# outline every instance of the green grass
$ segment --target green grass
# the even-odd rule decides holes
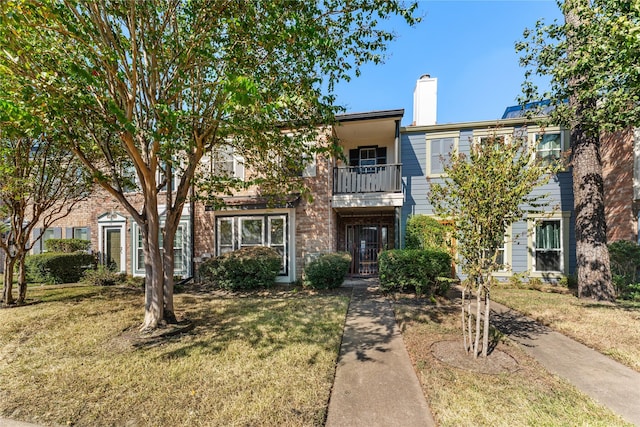
[[[30,290],[29,297],[39,302],[29,306],[0,310],[0,412],[2,416],[41,423],[100,426],[113,425],[188,425],[192,426],[243,425],[279,425],[292,426],[321,425],[324,419],[336,363],[348,298],[334,294],[313,294],[284,291],[232,297],[191,293],[176,295],[176,308],[196,324],[193,331],[179,336],[145,343],[131,339],[141,321],[143,298],[141,291],[121,288],[59,287]]]
[[[552,375],[515,345],[508,340],[499,343],[497,348],[511,355],[520,365],[515,372],[490,375],[476,373],[448,365],[436,359],[431,352],[431,345],[437,341],[458,340],[462,343],[459,307],[448,304],[436,307],[427,303],[418,303],[399,300],[395,305],[396,315],[403,331],[403,337],[426,396],[438,425],[443,426],[619,426],[628,425],[609,410],[601,406],[562,379]]]
[[[551,292],[559,289],[552,287],[543,287],[536,289],[493,287],[492,298],[578,341],[640,372],[640,302],[620,301],[614,304],[598,303],[592,300],[579,299],[569,293]]]

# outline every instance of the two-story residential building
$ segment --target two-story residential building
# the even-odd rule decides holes
[[[196,262],[247,246],[257,245],[273,247],[283,255],[283,267],[279,281],[292,282],[301,277],[305,264],[322,252],[349,251],[354,259],[350,271],[353,275],[371,275],[377,273],[377,256],[381,249],[399,247],[400,211],[403,201],[399,147],[399,132],[403,109],[367,113],[339,115],[336,124],[330,131],[340,142],[344,155],[338,159],[319,155],[305,169],[302,175],[305,185],[309,188],[312,201],[293,195],[274,204],[252,191],[224,198],[225,207],[217,210],[200,204],[195,208],[194,254]],[[236,159],[232,170],[236,177],[242,178],[242,159]]]
[[[197,273],[197,265],[204,259],[247,246],[260,245],[273,247],[282,255],[281,282],[292,283],[301,277],[306,264],[320,253],[347,250],[353,257],[350,275],[377,275],[377,260],[380,250],[403,247],[406,223],[410,216],[418,214],[435,215],[428,198],[430,183],[443,179],[443,162],[454,149],[466,154],[472,145],[495,133],[504,139],[525,137],[534,142],[540,158],[552,160],[565,156],[569,147],[569,133],[557,127],[541,128],[522,117],[517,108],[509,108],[500,120],[442,124],[436,123],[437,97],[437,79],[426,75],[418,79],[414,93],[413,124],[402,127],[403,109],[343,114],[336,117],[337,124],[325,130],[327,135],[338,139],[343,155],[335,157],[317,156],[304,171],[301,177],[310,190],[311,200],[292,194],[274,203],[252,189],[224,198],[225,208],[215,208],[200,201],[186,204],[174,246],[176,276],[189,277]],[[554,175],[547,184],[535,191],[546,195],[548,202],[546,211],[514,224],[507,230],[502,256],[508,268],[498,274],[503,277],[526,272],[532,277],[552,280],[574,273],[576,261],[571,170],[567,168]],[[33,248],[36,254],[44,249],[44,241],[53,237],[85,238],[92,241],[92,249],[117,270],[134,275],[144,275],[141,236],[137,226],[113,197],[98,189],[91,198],[77,206],[73,213],[44,232],[41,241]],[[625,132],[603,138],[603,155],[610,241],[621,239],[637,240],[640,167],[637,160],[640,137],[637,132]],[[219,167],[241,179],[252,172],[245,170],[241,157],[229,152],[218,155]],[[33,235],[36,239],[43,231],[38,229]]]
[[[435,124],[435,120],[422,120],[419,114],[415,116],[413,125],[401,128],[401,147],[403,167],[403,178],[406,188],[406,200],[402,208],[401,227],[405,228],[409,216],[418,214],[436,215],[429,201],[429,190],[431,183],[441,182],[444,175],[444,164],[453,150],[468,154],[473,144],[481,144],[485,138],[495,135],[507,142],[510,138],[525,137],[537,146],[537,156],[550,161],[561,158],[569,148],[569,133],[557,127],[540,128],[516,113],[516,117],[490,121],[443,124]],[[539,277],[543,279],[554,280],[573,273],[576,265],[574,227],[572,180],[570,168],[566,168],[552,177],[548,183],[534,191],[545,195],[548,206],[544,212],[528,216],[526,220],[514,223],[506,232],[505,242],[500,255],[507,268],[497,275],[506,277],[516,273],[528,273],[529,277]],[[426,105],[432,105],[434,101],[429,98],[434,91],[420,92],[420,79],[416,88],[415,102],[421,104],[421,97],[427,97]],[[428,84],[437,84],[434,79],[424,75],[421,79]]]

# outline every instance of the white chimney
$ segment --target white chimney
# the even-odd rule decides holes
[[[413,117],[415,126],[436,125],[437,101],[437,78],[432,78],[428,73],[418,78],[414,94]]]

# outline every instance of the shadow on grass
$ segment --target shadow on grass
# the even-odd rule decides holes
[[[496,329],[509,337],[523,339],[534,339],[539,336],[550,332],[549,328],[533,320],[513,311],[508,311],[501,313],[492,311],[491,319],[492,325]]]
[[[210,298],[198,299],[197,303],[190,304],[190,308],[186,314],[187,320],[193,324],[192,339],[185,339],[183,345],[163,353],[159,357],[163,359],[170,359],[187,357],[194,352],[201,352],[214,354],[224,351],[235,342],[250,346],[262,357],[267,357],[270,353],[278,351],[297,343],[314,344],[333,348],[337,342],[331,337],[339,337],[342,329],[342,319],[336,297],[310,296],[303,298],[264,298],[248,296],[240,299],[226,299]],[[165,337],[162,342],[178,342],[181,336]],[[159,340],[153,343],[140,345],[136,348],[145,348],[159,344]]]
[[[50,285],[40,288],[28,287],[26,302],[22,304],[2,305],[2,308],[16,308],[25,307],[47,303],[66,303],[77,304],[88,300],[95,299],[116,298],[138,294],[142,295],[140,289],[120,287],[100,287],[72,284],[74,285]]]

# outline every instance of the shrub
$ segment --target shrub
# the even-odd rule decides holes
[[[89,240],[77,239],[49,239],[44,242],[46,250],[50,252],[67,253],[72,253],[80,251],[88,251],[90,247],[91,243]]]
[[[235,290],[244,289],[254,289],[272,286],[281,268],[282,259],[279,253],[273,249],[259,246],[244,248],[212,258],[202,263],[199,270],[201,279],[211,281],[214,285],[223,289]]]
[[[446,249],[448,246],[447,242],[448,238],[448,227],[432,217],[420,214],[411,216],[407,221],[406,230],[405,245],[406,249]]]
[[[559,280],[558,284],[571,290],[576,290],[578,287],[577,279],[574,275],[570,275],[568,276],[564,276]]]
[[[316,289],[331,289],[339,287],[342,284],[347,273],[351,262],[351,255],[346,252],[339,252],[335,253],[328,253],[322,254],[316,259],[310,262],[306,267],[304,273],[304,286]]]
[[[611,269],[613,281],[617,296],[624,299],[635,299],[640,290],[637,281],[637,274],[640,263],[640,246],[634,242],[621,240],[612,243],[608,245],[611,263]]]
[[[126,273],[118,273],[102,265],[98,265],[96,269],[86,270],[83,275],[82,282],[94,286],[112,286],[124,282],[127,278]]]
[[[26,263],[27,273],[31,281],[56,284],[61,283],[74,283],[79,281],[85,270],[93,268],[94,262],[94,258],[91,254],[80,252],[74,253],[46,253],[27,256]]]
[[[443,250],[423,250],[411,249],[399,250],[382,251],[378,259],[379,267],[380,288],[385,292],[394,291],[414,291],[419,295],[426,293],[430,294],[442,295],[448,291],[450,284],[451,268],[451,256]]]

